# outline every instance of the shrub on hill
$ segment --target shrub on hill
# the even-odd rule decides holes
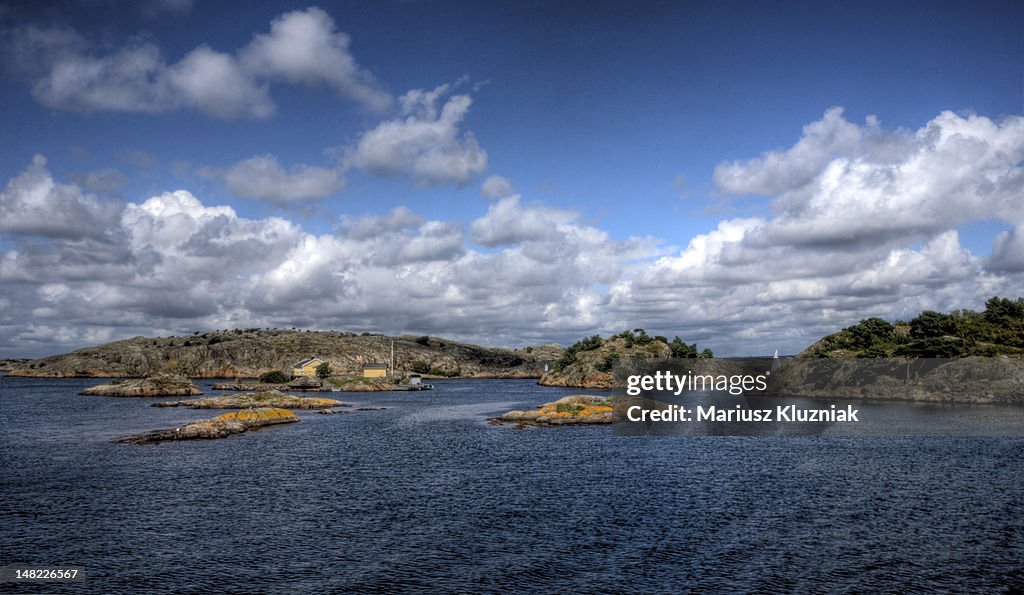
[[[259,376],[259,380],[261,383],[272,384],[280,384],[289,382],[290,378],[282,372],[278,370],[274,370],[269,372],[264,373]]]
[[[975,355],[982,356],[1009,355],[1024,356],[1024,298],[1013,299],[994,297],[987,300],[985,311],[977,312],[967,309],[957,310],[947,314],[929,310],[924,311],[910,321],[891,324],[879,318],[869,318],[824,338],[804,352],[804,356],[817,357],[851,356],[862,357],[936,357],[951,358]]]

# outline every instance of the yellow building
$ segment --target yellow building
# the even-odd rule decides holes
[[[363,378],[382,378],[387,376],[388,368],[387,364],[364,364],[363,369]]]
[[[296,377],[307,376],[316,376],[316,368],[325,362],[319,358],[313,357],[304,360],[295,365],[292,371],[292,375]]]

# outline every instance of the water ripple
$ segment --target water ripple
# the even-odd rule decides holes
[[[359,404],[388,406],[388,410],[327,417],[301,411],[302,423],[265,429],[219,441],[174,443],[143,447],[110,444],[111,437],[209,416],[209,412],[150,408],[147,401],[76,396],[91,380],[44,381],[0,378],[0,544],[5,562],[72,563],[87,567],[87,583],[38,587],[35,592],[409,593],[414,592],[514,593],[895,592],[1011,592],[1024,587],[1024,440],[1009,438],[614,438],[607,428],[511,429],[490,427],[483,420],[506,409],[529,407],[574,391],[540,388],[528,381],[449,381],[433,392],[364,396]],[[4,585],[4,592],[34,592],[32,585]]]

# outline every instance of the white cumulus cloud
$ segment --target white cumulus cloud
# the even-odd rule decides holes
[[[344,33],[337,31],[335,23],[324,10],[314,7],[285,13],[272,20],[270,33],[257,35],[249,45],[241,51],[242,60],[248,71],[270,78],[279,78],[289,82],[310,85],[327,85],[343,96],[357,101],[377,111],[386,110],[393,102],[392,98],[378,88],[372,76],[359,67],[349,50],[350,38]]]
[[[485,179],[481,186],[481,194],[488,198],[502,198],[516,194],[515,187],[509,179],[498,175],[493,175]]]
[[[994,270],[1020,273],[1024,273],[1024,222],[1011,230],[1005,231],[997,235],[993,242],[992,254],[988,266]]]
[[[102,238],[118,215],[120,207],[113,203],[102,201],[93,195],[83,192],[79,186],[72,184],[62,184],[55,181],[46,166],[46,158],[37,154],[28,168],[10,181],[0,194],[0,231],[21,234],[31,234],[72,238]]]
[[[447,182],[466,183],[472,175],[480,173],[486,168],[487,156],[471,132],[461,133],[460,127],[473,101],[468,94],[449,96],[450,86],[443,85],[431,91],[413,90],[400,97],[401,113],[399,118],[385,121],[362,135],[347,157],[350,164],[380,175],[409,174],[426,185]]]
[[[250,158],[234,164],[223,173],[223,179],[229,190],[235,195],[266,200],[279,203],[324,198],[342,190],[346,183],[344,172],[341,168],[329,168],[301,165],[293,166],[286,170],[272,154]]]
[[[349,51],[349,36],[336,30],[335,22],[323,10],[313,7],[280,15],[272,20],[270,33],[256,35],[248,45],[231,54],[201,44],[175,63],[168,63],[157,44],[140,38],[107,52],[69,28],[45,28],[29,25],[7,30],[2,37],[10,61],[32,77],[32,94],[39,102],[51,108],[81,112],[110,111],[154,113],[193,108],[217,118],[263,118],[273,114],[275,106],[269,92],[269,83],[279,81],[310,86],[327,85],[339,95],[379,112],[394,103],[390,95],[381,90],[371,75],[359,66]],[[169,8],[190,8],[190,2],[163,3]]]

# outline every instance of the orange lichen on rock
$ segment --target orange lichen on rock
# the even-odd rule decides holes
[[[296,415],[288,410],[275,408],[259,408],[227,413],[211,419],[194,421],[182,427],[156,431],[130,436],[116,440],[116,442],[136,444],[143,444],[176,440],[224,438],[231,435],[245,432],[252,428],[300,421]]]
[[[570,395],[553,402],[544,404],[531,411],[510,411],[490,421],[497,423],[509,422],[521,424],[550,425],[607,424],[613,421],[613,409],[610,405],[611,401],[609,397],[586,395]]]
[[[298,417],[293,413],[285,409],[275,408],[260,408],[256,409],[247,409],[223,414],[213,419],[228,421],[237,421],[243,423],[248,428],[257,427],[282,423],[288,423],[298,421]]]

